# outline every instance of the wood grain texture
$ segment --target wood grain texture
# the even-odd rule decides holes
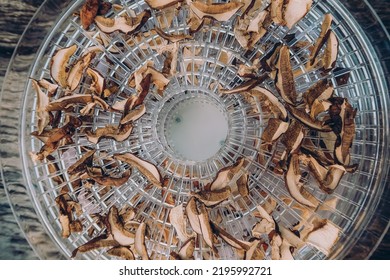
[[[13,51],[23,31],[33,15],[43,1],[44,0],[0,0],[0,88],[2,85],[7,66]],[[0,180],[0,259],[36,259],[37,257],[29,245],[15,220],[7,199],[2,182]],[[369,1],[379,14],[388,30],[390,26],[390,12],[389,1],[377,0],[371,0]],[[384,240],[372,257],[374,259],[389,259],[390,243],[390,233],[388,233]],[[2,124],[1,133],[11,134],[16,129],[14,125],[17,120],[11,118],[2,120]],[[378,234],[376,229],[378,225],[386,224],[388,220],[378,217],[377,221],[370,225],[371,234]],[[0,145],[7,145],[13,141],[17,141],[17,139],[7,138],[6,141],[3,140]],[[8,171],[6,176],[21,176]],[[23,207],[23,202],[20,202],[19,207]],[[360,249],[365,250],[364,246]]]

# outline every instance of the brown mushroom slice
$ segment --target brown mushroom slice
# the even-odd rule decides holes
[[[183,204],[181,204],[177,206],[170,209],[169,218],[169,220],[172,225],[175,229],[177,235],[179,239],[183,242],[185,242],[193,237],[197,236],[196,235],[195,233],[189,234],[187,232],[187,224],[186,219],[184,215],[184,211]]]
[[[249,195],[249,176],[248,172],[244,172],[237,180],[236,182],[238,193],[242,196],[240,197],[245,197]]]
[[[135,17],[130,17],[126,14],[115,18],[106,18],[102,16],[95,16],[95,22],[99,29],[108,34],[118,31],[129,35],[134,33],[140,29],[149,19],[151,16],[150,10],[145,10],[139,14]]]
[[[311,118],[309,114],[306,113],[303,109],[299,109],[289,105],[290,104],[286,104],[286,107],[289,112],[298,120],[310,128],[314,130],[320,131],[323,132],[328,132],[332,131],[332,129],[329,125],[325,124],[325,122],[314,119]]]
[[[116,159],[126,163],[133,167],[137,168],[139,172],[143,174],[153,185],[159,188],[163,188],[161,183],[162,179],[160,173],[157,168],[156,166],[151,163],[141,159],[130,153],[126,153],[124,154],[115,154],[114,157]]]
[[[100,0],[86,0],[80,11],[80,18],[82,27],[83,27],[86,31],[93,22],[95,17],[97,16],[99,8]]]
[[[55,201],[59,209],[60,214],[59,215],[59,219],[61,226],[61,234],[63,238],[67,238],[71,235],[71,230],[70,225],[73,219],[72,218],[72,214],[70,210],[68,208],[66,200],[64,199],[64,195],[60,195],[55,198]]]
[[[321,185],[324,179],[325,181],[326,175],[327,177],[328,170],[324,167],[313,157],[309,155],[308,157],[307,155],[308,161],[308,165],[310,170],[313,174],[317,181],[318,181]]]
[[[241,169],[245,161],[244,158],[239,158],[233,165],[223,168],[218,172],[216,177],[212,183],[210,185],[209,190],[212,191],[222,190],[226,188],[229,184],[233,178]]]
[[[54,84],[46,79],[39,79],[41,80],[37,81],[39,86],[47,90],[47,93],[49,97],[53,97],[56,93],[59,86],[56,84]]]
[[[143,260],[148,260],[150,259],[148,254],[145,242],[147,226],[147,224],[143,222],[143,223],[140,224],[136,232],[135,237],[135,241],[134,246],[137,253],[142,259]]]
[[[263,249],[262,247],[262,243],[260,240],[256,239],[251,242],[250,247],[244,254],[244,258],[242,259],[249,260],[262,260],[265,258],[265,254]]]
[[[86,72],[88,76],[89,76],[92,78],[92,82],[90,86],[90,89],[98,95],[101,96],[104,90],[105,86],[105,80],[102,74],[98,72],[98,71],[91,68],[87,68]]]
[[[183,0],[145,0],[146,3],[153,9],[160,10],[174,5],[180,3],[178,2],[183,2]]]
[[[300,182],[301,177],[301,173],[299,165],[299,158],[298,154],[292,154],[288,168],[288,170],[286,174],[285,175],[285,183],[288,190],[292,197],[298,202],[309,207],[314,208],[316,207],[313,203],[304,197],[301,192],[301,188],[303,187]]]
[[[261,206],[259,205],[256,207],[258,212],[261,219],[261,221],[255,224],[252,229],[252,236],[256,238],[261,238],[261,235],[265,234],[269,234],[271,231],[275,230],[275,222],[271,215]]]
[[[294,120],[292,120],[286,132],[282,135],[281,139],[281,143],[286,147],[286,151],[284,152],[282,156],[282,160],[287,156],[290,154],[296,152],[299,147],[304,137],[304,134],[303,127],[298,121]]]
[[[245,82],[239,86],[229,90],[225,89],[222,89],[218,91],[222,94],[232,94],[245,92],[250,90],[263,83],[268,77],[268,75],[267,74],[263,74],[263,75],[255,79],[252,79],[246,82]]]
[[[191,197],[187,203],[185,210],[192,229],[198,234],[202,234],[202,233],[199,221],[198,216],[199,215],[197,207],[196,198],[192,196]]]
[[[134,122],[140,118],[145,114],[146,110],[146,107],[143,103],[136,108],[132,110],[121,119],[120,124],[124,125],[125,124],[130,122]]]
[[[136,236],[134,233],[129,231],[125,229],[116,206],[112,206],[109,210],[108,214],[107,215],[107,227],[109,232],[112,236],[114,240],[118,243],[123,246],[129,246],[133,244],[134,244]]]
[[[307,106],[307,109],[310,110],[316,100],[318,101],[327,100],[332,97],[334,90],[334,89],[329,81],[325,79],[322,79],[309,88],[308,90],[303,93],[303,99]]]
[[[240,240],[236,238],[227,232],[227,231],[220,227],[215,223],[211,221],[210,223],[213,233],[220,237],[223,240],[229,245],[234,248],[247,251],[248,249],[249,251],[250,246],[247,242]]]
[[[73,105],[80,104],[86,105],[90,103],[95,103],[99,105],[103,110],[108,110],[109,106],[104,100],[97,96],[86,94],[74,94],[74,95],[63,97],[54,101],[53,101],[46,107],[47,111],[59,111],[67,109],[68,107]]]
[[[47,167],[49,172],[52,176],[50,177],[53,181],[59,185],[65,182],[65,180],[56,161],[56,160],[53,156],[49,155],[46,159],[47,159]]]
[[[185,34],[168,34],[163,31],[163,30],[156,26],[154,28],[158,35],[164,39],[170,42],[174,43],[182,41],[188,39],[193,39],[193,36]]]
[[[317,119],[319,116],[320,115],[329,110],[332,104],[332,103],[326,100],[320,100],[322,101],[315,100],[310,111],[310,117],[313,119]]]
[[[328,171],[325,178],[320,185],[320,188],[325,192],[329,194],[333,193],[334,191],[337,187],[343,176],[346,172],[346,168],[340,165],[331,165],[333,166],[329,166]]]
[[[250,91],[250,94],[255,97],[261,95],[265,96],[272,105],[271,111],[272,110],[273,111],[275,116],[280,118],[282,120],[287,120],[288,116],[287,111],[285,108],[273,93],[269,91],[269,90],[262,87],[257,86]]]
[[[88,166],[92,166],[93,160],[94,155],[96,151],[95,150],[91,150],[82,155],[82,157],[69,167],[67,171],[69,175],[73,175],[77,173],[84,172],[86,171]]]
[[[107,254],[116,257],[118,257],[125,260],[135,260],[134,254],[130,248],[123,246],[117,246],[107,250]]]
[[[72,253],[71,258],[74,258],[77,254],[78,253],[84,253],[93,250],[106,247],[119,246],[118,242],[113,239],[112,236],[108,236],[104,234],[90,240],[86,243],[76,248]]]
[[[290,58],[290,49],[286,46],[282,46],[279,53],[279,58],[276,67],[278,70],[276,78],[275,85],[278,91],[285,102],[294,106],[296,105],[298,95],[297,94],[295,84]]]
[[[128,123],[126,124],[117,126],[113,125],[105,125],[107,126],[101,128],[97,128],[94,132],[89,131],[88,130],[86,134],[88,141],[89,141],[95,144],[99,143],[102,139],[106,138],[107,139],[113,139],[118,142],[122,142],[128,139],[132,132],[133,128],[133,124],[132,123]]]
[[[178,253],[178,256],[180,260],[192,260],[194,259],[193,255],[195,250],[195,237],[192,237],[185,241],[181,247]]]
[[[326,46],[323,58],[323,68],[326,70],[330,70],[334,68],[335,67],[339,49],[339,42],[337,37],[333,31],[330,31],[328,39],[327,38]]]
[[[37,81],[32,79],[32,84],[35,90],[37,98],[36,110],[38,134],[42,134],[45,128],[50,122],[50,114],[46,109],[49,103],[49,98],[41,89],[38,82]]]
[[[202,236],[207,245],[212,249],[214,253],[218,253],[215,247],[213,242],[214,238],[210,223],[208,212],[205,205],[203,203],[199,203],[198,208],[198,218]]]
[[[190,3],[190,8],[198,18],[203,19],[206,17],[212,18],[218,21],[227,21],[239,10],[244,6],[244,4],[235,2],[226,3],[206,4],[199,1],[195,1]]]
[[[289,123],[275,118],[269,118],[267,126],[264,130],[261,137],[262,141],[265,143],[273,144],[279,137],[287,131],[289,127]]]
[[[274,23],[284,25],[285,23],[283,16],[283,6],[285,1],[283,0],[272,0],[270,5],[270,9],[271,17]]]
[[[54,81],[60,86],[64,88],[66,88],[68,84],[67,82],[68,74],[67,70],[68,66],[68,62],[71,56],[76,52],[77,48],[78,48],[76,44],[75,44],[65,48],[63,48],[56,51],[51,60],[50,73]]]
[[[281,225],[278,225],[279,229],[281,235],[284,240],[288,241],[289,244],[295,248],[299,249],[305,245],[305,242],[296,235],[290,230]]]
[[[147,69],[148,70],[144,73],[147,75],[150,74],[151,76],[151,81],[157,88],[159,93],[161,94],[165,89],[169,83],[171,81],[165,77],[162,73],[158,71],[154,68],[149,66]]]
[[[213,207],[221,203],[229,198],[231,194],[231,188],[229,187],[224,187],[226,188],[210,191],[205,190],[195,193],[191,193],[191,196],[192,195],[201,201],[208,207]]]
[[[314,144],[312,140],[308,138],[305,138],[302,143],[301,147],[301,151],[304,153],[312,156],[319,162],[323,165],[326,166],[334,164],[334,160],[331,156],[327,156],[325,152]]]
[[[67,83],[70,90],[70,91],[74,91],[78,86],[83,76],[84,71],[90,64],[96,53],[92,51],[90,51],[80,58],[72,67],[69,72],[67,79]]]
[[[314,65],[316,59],[319,53],[319,52],[327,40],[333,19],[332,15],[329,13],[325,15],[322,24],[320,34],[316,41],[312,50],[310,54],[309,61],[310,59],[310,65]]]
[[[89,167],[87,170],[87,174],[88,174],[90,179],[91,179],[100,185],[109,187],[116,186],[114,187],[119,187],[126,183],[129,179],[131,174],[131,170],[127,170],[119,177],[114,177],[106,175],[100,175],[90,171]]]
[[[237,74],[241,77],[243,77],[253,79],[257,77],[257,74],[261,66],[260,64],[260,60],[258,59],[256,59],[252,62],[254,63],[250,66],[248,66],[244,64],[240,64],[238,70]]]
[[[284,0],[285,4],[283,8],[283,18],[286,25],[289,29],[290,29],[308,13],[311,8],[313,1],[311,0],[287,0],[289,1],[285,1]]]
[[[316,228],[307,235],[304,239],[305,242],[309,243],[317,248],[325,254],[328,255],[333,247],[339,239],[340,231],[340,229],[333,224],[328,220],[325,220],[320,226]]]
[[[281,255],[280,248],[282,244],[282,237],[277,233],[275,233],[272,238],[270,242],[271,248],[271,259],[274,260],[279,260],[281,259]]]

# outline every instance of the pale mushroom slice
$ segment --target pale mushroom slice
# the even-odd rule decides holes
[[[105,80],[103,76],[100,72],[96,70],[91,68],[87,68],[86,72],[88,76],[90,76],[92,80],[92,82],[90,86],[90,90],[91,90],[100,96],[102,95],[105,88]]]
[[[310,54],[309,61],[310,65],[314,65],[316,59],[321,49],[327,40],[333,19],[332,15],[328,13],[324,15],[324,18],[322,23],[321,30],[320,34],[316,41],[312,50]]]
[[[90,240],[86,243],[78,247],[74,250],[73,251],[71,257],[72,258],[76,257],[77,253],[82,253],[89,252],[89,251],[102,248],[107,247],[119,246],[119,243],[113,239],[111,235],[104,234]]]
[[[306,91],[303,94],[303,101],[305,102],[307,111],[311,111],[311,109],[313,105],[316,100],[319,101],[327,100],[332,97],[334,90],[334,89],[329,81],[325,79],[323,79],[317,82]]]
[[[324,132],[328,132],[332,131],[332,129],[328,124],[327,126],[326,122],[311,118],[309,114],[308,115],[304,109],[299,109],[295,107],[288,104],[286,104],[286,109],[298,120],[310,128],[314,130]]]
[[[301,176],[301,172],[299,164],[299,155],[297,154],[292,154],[288,168],[288,170],[286,174],[285,175],[285,183],[288,190],[291,196],[298,202],[309,207],[313,208],[317,207],[312,202],[304,197],[301,192],[301,188],[304,186],[300,183]]]
[[[37,81],[32,79],[31,81],[36,93],[37,101],[36,108],[37,122],[38,134],[41,134],[48,125],[50,122],[50,114],[47,110],[46,108],[50,102],[49,98],[41,89],[38,82]]]
[[[94,57],[95,57],[96,53],[92,51],[90,51],[80,58],[72,67],[69,72],[67,79],[67,83],[70,90],[70,91],[74,91],[78,86],[79,85],[82,78],[85,70],[87,69],[91,62]]]
[[[38,85],[46,90],[47,90],[47,95],[50,97],[54,97],[57,92],[59,86],[46,79],[41,79],[37,81]]]
[[[252,235],[256,238],[261,238],[261,235],[271,233],[271,231],[275,230],[275,222],[271,215],[261,206],[259,205],[255,208],[257,209],[259,218],[261,218],[261,221],[255,224],[252,229]],[[254,215],[257,217],[257,214]]]
[[[243,158],[239,158],[233,165],[226,167],[222,168],[217,174],[217,175],[213,182],[210,184],[209,189],[211,191],[224,190],[228,186],[235,175],[240,171],[243,166],[245,159]]]
[[[217,225],[218,224],[211,221],[210,223],[213,233],[220,237],[221,237],[221,239],[225,241],[227,244],[236,249],[248,251],[246,250],[249,250],[250,246],[248,243],[248,242],[237,239],[237,238],[230,234],[225,230]]]
[[[280,247],[280,256],[281,260],[294,260],[294,258],[292,254],[292,251],[294,248],[286,239],[282,238],[282,243]]]
[[[310,111],[310,117],[313,119],[317,119],[323,115],[323,114],[329,110],[332,104],[332,103],[327,100],[320,100],[322,101],[315,100]]]
[[[273,113],[275,117],[279,118],[284,121],[286,121],[288,117],[287,111],[280,101],[277,98],[272,92],[265,88],[258,86],[257,86],[248,92],[254,97],[263,96],[265,96],[268,101],[265,105],[270,107],[270,109]]]
[[[329,36],[327,40],[323,58],[323,66],[324,70],[328,71],[333,69],[335,67],[338,55],[339,49],[339,41],[337,37],[333,31],[330,31]]]
[[[163,31],[163,30],[156,26],[154,28],[158,35],[164,39],[172,43],[176,43],[187,39],[193,39],[193,36],[185,34],[168,34]]]
[[[116,126],[118,125],[106,125],[105,127],[97,128],[94,132],[90,131],[87,131],[86,134],[87,139],[92,143],[96,144],[98,143],[103,139],[113,139],[118,142],[122,142],[128,139],[132,132],[133,128],[133,124],[131,123],[127,123],[127,124]]]
[[[51,76],[56,83],[63,88],[66,88],[68,84],[67,80],[68,78],[68,71],[67,73],[69,60],[72,55],[74,55],[78,48],[79,47],[75,44],[65,48],[63,48],[56,51],[51,60],[50,72]]]
[[[150,259],[147,250],[145,242],[146,237],[147,225],[147,224],[143,222],[143,223],[140,224],[136,232],[135,237],[135,242],[134,244],[135,250],[137,253],[142,259],[143,260],[148,260]]]
[[[136,234],[125,229],[117,207],[115,206],[111,206],[107,215],[107,227],[108,231],[115,241],[119,244],[123,246],[129,246],[135,243]]]
[[[274,233],[272,238],[270,242],[271,250],[271,259],[274,260],[279,260],[281,259],[281,255],[280,248],[282,244],[282,238],[279,233]]]
[[[283,19],[286,26],[290,29],[299,21],[310,11],[313,1],[311,0],[287,0],[289,1],[284,1],[283,12]]]
[[[325,255],[329,255],[332,248],[337,242],[340,236],[340,229],[328,220],[325,220],[316,227],[310,232],[308,234],[303,240],[308,243],[314,246],[324,253]]]
[[[203,19],[206,17],[212,18],[218,21],[227,21],[234,16],[234,14],[244,6],[244,4],[235,2],[226,3],[206,4],[202,2],[198,1],[194,1],[190,3],[190,8],[198,18]]]
[[[326,176],[320,185],[320,188],[325,192],[329,194],[333,193],[339,184],[343,176],[347,171],[346,171],[345,167],[344,167],[340,165],[330,165],[328,169]]]
[[[255,239],[250,243],[250,247],[245,253],[244,251],[244,255],[243,259],[248,260],[264,260],[265,258],[265,253],[262,245],[264,244],[261,240]]]
[[[249,188],[249,174],[248,172],[244,172],[236,181],[237,189],[238,193],[242,196],[240,197],[246,197],[248,196],[250,191]]]
[[[73,94],[75,95],[66,96],[58,99],[49,103],[46,107],[47,111],[58,111],[65,110],[72,106],[79,104],[87,105],[91,103],[96,103],[101,108],[104,110],[108,110],[109,106],[104,100],[97,96],[88,94]]]
[[[95,16],[95,22],[99,29],[105,33],[109,34],[114,32],[119,31],[128,35],[133,34],[139,30],[149,19],[151,16],[150,10],[145,10],[139,14],[135,17],[130,17],[126,14],[115,18],[108,18],[101,16]]]
[[[146,106],[143,104],[142,104],[137,107],[129,112],[121,119],[120,124],[124,125],[125,124],[132,122],[134,122],[141,118],[146,112]]]
[[[152,9],[159,10],[164,9],[166,8],[174,5],[184,1],[185,0],[145,0],[145,1]]]
[[[279,53],[279,57],[276,68],[278,69],[276,78],[275,85],[277,89],[284,101],[291,105],[295,106],[296,104],[298,95],[296,91],[295,83],[290,58],[290,49],[286,46],[282,46]]]
[[[175,229],[177,235],[179,239],[183,242],[185,242],[190,239],[196,236],[194,232],[190,234],[188,234],[187,229],[187,221],[184,215],[184,209],[183,204],[181,204],[177,206],[170,209],[169,218],[169,220],[172,225]]]
[[[87,168],[87,173],[90,179],[94,181],[98,184],[102,186],[110,187],[114,186],[115,187],[119,187],[126,183],[129,179],[131,174],[131,170],[126,170],[126,171],[122,173],[120,177],[116,177],[104,174],[97,174],[90,170],[90,168]]]
[[[229,187],[224,187],[226,188],[211,191],[203,190],[195,193],[191,193],[191,195],[195,197],[199,200],[203,202],[207,207],[213,207],[221,203],[229,198],[231,194],[231,188]]]
[[[244,64],[240,64],[238,70],[237,74],[241,77],[254,79],[255,77],[256,79],[259,70],[261,66],[260,61],[259,59],[255,59],[252,65],[248,66]]]
[[[170,254],[173,259],[180,260],[194,260],[194,256],[193,256],[195,249],[195,237],[192,237],[185,241],[180,248],[178,253],[174,252],[171,252]]]
[[[222,94],[231,94],[247,92],[248,91],[263,83],[268,77],[268,75],[267,74],[263,74],[263,75],[254,79],[250,79],[250,80],[234,88],[229,90],[227,89],[221,89],[218,91]]]
[[[160,173],[157,168],[156,166],[151,163],[141,159],[134,155],[130,153],[126,153],[122,154],[115,154],[114,157],[116,159],[126,163],[133,167],[137,168],[139,172],[145,176],[154,186],[161,189],[162,187],[162,182],[161,184],[162,179]]]
[[[107,250],[107,254],[116,257],[118,257],[125,260],[135,260],[135,257],[133,252],[129,247],[121,246],[117,246]]]
[[[191,197],[187,203],[185,210],[192,229],[198,234],[202,234],[198,217],[199,213],[198,212],[196,198],[192,196]]]
[[[73,212],[75,212],[77,216],[81,215],[81,208],[79,204],[75,201],[67,193],[61,194],[54,199],[58,207],[60,215],[59,216],[59,220],[61,225],[62,231],[62,238],[68,238],[72,232],[80,232],[82,229],[82,225],[79,220],[75,220],[73,216]]]

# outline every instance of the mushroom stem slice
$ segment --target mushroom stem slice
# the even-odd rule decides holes
[[[329,194],[333,193],[339,184],[343,176],[346,172],[346,170],[343,166],[339,165],[334,165],[330,166],[327,174],[326,175],[325,179],[321,182],[320,187],[323,191]]]
[[[228,3],[223,3],[209,4],[209,5],[199,1],[195,1],[190,3],[190,8],[198,18],[203,19],[206,17],[212,18],[218,21],[228,21],[237,11],[241,9],[244,5],[243,3],[232,2]]]
[[[65,48],[59,49],[53,56],[51,60],[50,73],[54,81],[60,86],[64,88],[66,88],[68,84],[67,82],[68,74],[67,70],[68,66],[68,62],[71,56],[76,52],[77,48],[78,48],[76,44],[75,44]]]
[[[186,219],[184,215],[184,209],[183,204],[181,204],[177,206],[170,209],[169,218],[169,220],[173,227],[174,227],[179,238],[182,242],[185,242],[190,239],[196,236],[196,234],[195,233],[189,234],[187,232],[187,224]]]
[[[315,43],[310,55],[310,65],[313,65],[319,53],[319,52],[325,43],[329,35],[329,32],[333,19],[332,15],[328,13],[329,14],[325,14],[322,24],[320,34]]]
[[[147,226],[144,222],[140,224],[136,232],[135,237],[135,249],[137,253],[142,259],[143,260],[148,260],[150,259],[148,254],[145,242],[146,232]]]
[[[130,248],[123,246],[117,246],[108,250],[107,253],[109,255],[121,258],[125,260],[135,260],[134,254]]]
[[[47,107],[46,106],[47,111],[59,111],[64,110],[68,108],[73,105],[80,104],[87,105],[91,103],[95,103],[99,105],[103,110],[108,110],[109,106],[104,100],[97,96],[86,94],[74,94],[74,95],[63,97],[51,102]]]
[[[279,53],[279,58],[277,64],[277,68],[278,70],[276,78],[275,85],[277,89],[284,101],[291,105],[295,106],[297,99],[297,94],[295,84],[294,77],[291,65],[290,56],[290,49],[286,46],[282,46]]]
[[[82,156],[82,157],[69,167],[67,171],[69,175],[74,175],[78,173],[82,173],[86,171],[87,169],[87,167],[92,166],[93,160],[94,155],[96,151],[95,150],[91,150],[87,152]]]
[[[103,76],[98,71],[91,68],[87,68],[86,73],[92,78],[92,82],[90,88],[90,89],[98,95],[101,96],[105,88],[105,80]]]
[[[146,106],[143,104],[139,105],[139,106],[132,110],[128,113],[121,119],[120,124],[124,125],[130,122],[134,122],[140,118],[145,114],[146,110]]]
[[[272,108],[271,109],[277,117],[284,121],[286,121],[288,117],[287,111],[280,101],[279,101],[273,93],[266,89],[262,87],[256,87],[249,91],[251,95],[255,97],[261,95],[266,97],[271,104]]]
[[[156,166],[151,163],[141,159],[134,155],[130,153],[126,153],[122,154],[115,154],[114,157],[116,159],[126,163],[133,167],[137,168],[139,172],[143,174],[152,184],[158,188],[162,189],[162,182],[161,184],[162,179],[160,173],[157,168]]]

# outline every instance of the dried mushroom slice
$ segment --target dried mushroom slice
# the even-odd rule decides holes
[[[105,33],[109,34],[114,32],[119,31],[128,35],[133,34],[139,30],[149,19],[151,16],[150,10],[145,10],[139,14],[135,17],[130,17],[126,14],[115,18],[106,18],[102,16],[95,16],[95,22],[99,29]]]
[[[231,188],[229,187],[224,187],[226,188],[215,190],[209,191],[205,190],[194,193],[190,193],[199,200],[203,202],[207,207],[213,207],[221,203],[229,198],[231,194]]]
[[[328,39],[326,43],[326,46],[323,58],[323,66],[324,70],[328,71],[333,69],[334,67],[335,69],[336,61],[338,56],[339,46],[339,42],[337,37],[333,31],[330,31]]]
[[[286,104],[286,107],[289,112],[298,120],[310,128],[317,131],[328,132],[332,131],[332,128],[323,121],[320,121],[316,119],[311,118],[309,114],[308,115],[304,109],[299,109],[295,107],[288,104]]]
[[[231,183],[231,181],[236,174],[240,171],[243,166],[245,159],[243,158],[239,158],[233,165],[223,168],[217,173],[216,177],[212,183],[211,183],[207,189],[211,191],[224,190],[226,191],[227,186]]]
[[[64,88],[66,88],[68,84],[67,80],[68,78],[68,63],[71,56],[76,52],[78,48],[76,44],[75,44],[65,48],[63,48],[56,51],[51,60],[50,72],[51,76],[56,83],[60,86]]]
[[[76,215],[80,215],[81,209],[79,204],[75,201],[66,193],[61,194],[54,199],[58,207],[60,215],[59,216],[59,220],[61,224],[62,230],[62,238],[68,238],[72,232],[80,232],[82,229],[82,225],[79,221],[74,219],[73,214],[75,211]]]
[[[126,183],[129,179],[131,175],[131,171],[129,170],[126,171],[122,173],[120,177],[114,177],[109,175],[92,172],[94,171],[89,168],[87,168],[87,173],[90,179],[94,181],[100,185],[108,187],[119,187]]]
[[[118,211],[118,209],[116,206],[112,206],[109,210],[108,214],[107,215],[107,228],[109,233],[117,243],[123,246],[129,246],[135,243],[136,234],[133,232],[126,230],[123,223]]]
[[[82,27],[86,30],[87,30],[94,21],[94,20],[98,13],[99,8],[100,0],[86,0],[80,11],[80,18]]]
[[[324,45],[327,40],[329,35],[330,29],[333,19],[332,15],[330,14],[325,14],[322,24],[320,34],[316,41],[312,50],[309,57],[310,61],[310,65],[314,65],[314,64],[319,53],[321,49]]]
[[[271,17],[274,23],[277,24],[285,25],[285,22],[283,16],[283,9],[284,1],[286,0],[272,0],[270,5],[270,9]]]
[[[89,76],[92,78],[92,82],[90,86],[90,90],[91,90],[95,93],[100,96],[102,95],[105,88],[105,80],[102,74],[100,72],[96,70],[91,68],[87,68],[86,72],[88,76]]]
[[[82,157],[69,167],[67,171],[69,175],[74,175],[78,173],[82,173],[87,171],[87,167],[92,166],[93,162],[94,155],[96,151],[97,150],[91,150],[87,152],[82,156]]]
[[[107,254],[113,256],[118,257],[125,260],[135,260],[134,254],[132,250],[130,248],[123,246],[116,246],[118,247],[114,247],[108,250],[107,249]]]
[[[37,81],[32,79],[32,84],[35,90],[37,98],[36,112],[37,118],[37,122],[38,134],[41,134],[48,125],[50,122],[50,114],[47,110],[46,107],[48,106],[49,102],[49,98],[41,89],[38,82]]]
[[[169,220],[172,225],[175,229],[177,235],[179,239],[183,242],[185,242],[190,239],[196,236],[194,232],[190,234],[188,234],[187,229],[187,221],[184,215],[184,211],[183,204],[181,204],[177,206],[170,209],[169,218]]]
[[[168,34],[163,31],[163,30],[156,26],[155,25],[155,29],[158,35],[164,39],[172,43],[174,43],[182,41],[188,39],[193,39],[193,36],[185,34]]]
[[[152,184],[158,188],[162,188],[162,182],[161,184],[162,179],[160,173],[155,165],[152,164],[135,156],[135,155],[128,153],[124,153],[126,154],[115,154],[114,157],[116,159],[126,163],[133,167],[137,168],[139,172],[143,174]]]
[[[41,80],[37,81],[38,85],[42,88],[46,90],[47,90],[47,95],[50,97],[54,97],[57,92],[59,86],[46,79],[39,79]]]
[[[73,94],[75,95],[67,96],[63,97],[49,103],[46,108],[47,111],[57,111],[66,110],[73,106],[75,106],[78,104],[87,105],[91,103],[94,103],[104,110],[108,110],[109,106],[104,100],[99,97],[94,95],[84,94]]]
[[[337,242],[339,239],[340,233],[340,229],[328,220],[325,220],[321,223],[310,232],[308,234],[303,240],[308,243],[314,246],[324,253],[325,255],[329,255],[332,248]]]
[[[283,159],[287,156],[297,151],[299,147],[300,146],[305,134],[303,128],[303,127],[298,121],[294,120],[292,120],[286,132],[282,135],[281,142],[286,148],[285,152],[283,154],[282,159]]]
[[[245,82],[239,86],[229,90],[227,89],[221,89],[218,91],[222,94],[232,94],[246,92],[250,90],[263,83],[268,77],[268,75],[267,74],[263,74],[263,75],[255,79],[252,79],[246,82]]]
[[[280,260],[281,258],[280,248],[282,244],[282,239],[279,233],[274,233],[272,238],[270,242],[271,250],[271,259],[274,260]]]
[[[227,21],[236,14],[237,11],[241,9],[245,5],[242,3],[232,2],[228,3],[224,3],[206,4],[199,1],[195,1],[190,3],[190,8],[197,17],[201,19],[208,18],[212,18],[218,21]]]
[[[344,167],[340,165],[330,165],[328,169],[326,176],[322,182],[321,181],[320,187],[323,191],[329,194],[333,193],[334,191],[337,187],[343,176],[347,171],[346,171],[345,167]]]
[[[305,102],[307,111],[310,111],[313,105],[316,100],[319,101],[327,100],[332,97],[334,90],[334,89],[329,81],[325,79],[319,81],[312,86],[306,91],[303,94],[303,101]]]
[[[194,260],[194,256],[193,256],[195,249],[195,238],[193,237],[183,243],[183,244],[180,248],[178,253],[174,252],[171,252],[170,254],[173,259],[180,260]]]
[[[297,94],[295,85],[294,76],[292,70],[290,58],[290,51],[287,46],[283,46],[280,50],[279,57],[277,64],[277,68],[278,70],[276,78],[275,85],[278,91],[285,102],[294,106],[296,105],[298,95]]]
[[[275,118],[269,118],[267,126],[264,130],[261,137],[262,143],[263,144],[271,144],[271,145],[276,141],[287,131],[289,127],[289,123]]]
[[[120,125],[105,125],[107,126],[101,128],[97,128],[94,132],[88,131],[86,132],[87,140],[95,144],[99,143],[102,139],[113,139],[118,142],[122,142],[128,139],[132,132],[133,128],[133,124],[131,123],[126,123],[128,124]]]
[[[68,75],[67,79],[67,83],[70,90],[70,91],[74,91],[78,86],[80,84],[81,80],[83,77],[84,72],[88,67],[95,56],[97,54],[93,51],[90,51],[79,59],[71,68]]]
[[[142,259],[143,260],[148,260],[150,259],[148,254],[145,242],[147,228],[147,224],[145,223],[141,223],[138,228],[135,235],[135,245],[134,243],[135,250],[137,253]]]
[[[261,218],[261,221],[255,224],[252,229],[252,236],[259,239],[264,234],[270,234],[275,228],[276,227],[274,219],[272,217],[262,206],[258,205],[256,208],[258,212],[258,217]]]
[[[248,243],[248,242],[243,241],[236,238],[227,232],[227,231],[220,227],[215,223],[211,221],[210,224],[214,234],[216,234],[218,236],[227,243],[227,244],[236,249],[248,251],[246,250],[249,250],[250,246]]]
[[[311,0],[286,0],[284,1],[283,14],[283,19],[286,26],[290,29],[299,21],[310,11],[313,1]]]
[[[104,234],[90,240],[86,243],[76,248],[72,253],[71,258],[75,258],[78,252],[79,253],[83,253],[91,251],[97,249],[108,247],[119,246],[118,242],[113,239],[111,235]]]
[[[159,10],[164,9],[168,7],[170,7],[181,2],[183,2],[183,0],[145,0],[145,1],[152,9]]]
[[[258,87],[255,87],[251,90],[249,92],[253,97],[257,97],[264,96],[267,100],[265,106],[268,106],[276,118],[280,118],[281,120],[286,121],[288,117],[287,111],[280,101],[277,98],[271,91],[262,87],[256,86]]]
[[[134,122],[140,118],[145,114],[146,110],[146,106],[143,104],[142,104],[137,107],[129,112],[121,119],[120,124],[124,125],[125,124],[132,122]]]

